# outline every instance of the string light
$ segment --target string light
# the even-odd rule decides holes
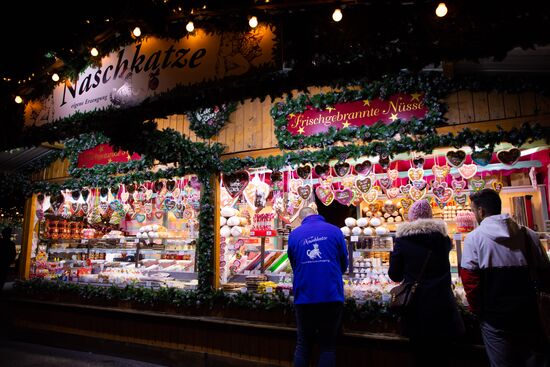
[[[95,48],[92,48],[90,52],[93,57],[97,57],[99,54],[98,50],[94,47]]]
[[[443,17],[447,14],[448,10],[445,3],[441,2],[443,3],[439,3],[435,11],[436,15],[439,17]]]
[[[141,29],[139,27],[135,27],[132,32],[133,36],[137,38],[141,36]]]
[[[20,96],[16,96],[15,99],[15,103],[20,104],[24,101],[23,100]]]
[[[340,9],[338,8],[336,9],[335,9],[332,15],[332,19],[336,22],[342,21],[343,15]]]
[[[186,26],[186,30],[190,33],[194,31],[194,23],[191,21],[189,21]]]
[[[52,80],[55,82],[59,81],[60,79],[59,75],[56,73],[55,72],[52,76]]]
[[[252,28],[254,28],[258,26],[258,20],[256,16],[252,16],[249,20],[249,26]]]

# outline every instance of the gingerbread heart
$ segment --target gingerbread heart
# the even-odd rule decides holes
[[[298,167],[296,172],[299,178],[306,179],[307,179],[310,177],[311,171],[311,166],[309,165],[306,165]]]
[[[497,154],[497,159],[502,163],[508,165],[512,165],[516,163],[519,159],[521,156],[521,152],[520,150],[516,148],[511,148],[513,149],[500,151]]]
[[[473,164],[465,164],[458,168],[459,173],[462,177],[467,180],[473,177],[474,177],[477,172],[477,165]]]
[[[360,178],[358,177],[355,181],[355,187],[362,193],[368,193],[372,186],[372,180],[368,177]]]
[[[448,151],[446,154],[446,159],[449,164],[454,167],[461,167],[464,162],[466,158],[466,154],[465,151],[461,150],[458,150],[454,151]]]
[[[499,194],[503,187],[503,183],[499,181],[493,181],[491,185],[492,185],[493,189]]]
[[[301,179],[291,179],[289,183],[289,191],[297,193],[298,188],[301,186],[303,186],[303,180]]]
[[[394,203],[392,202],[391,204],[387,203],[384,204],[383,208],[386,213],[390,213],[390,214],[396,211],[397,209]]]
[[[410,207],[413,203],[413,201],[409,198],[404,198],[400,200],[402,206],[405,212],[407,212]]]
[[[454,177],[451,183],[451,186],[455,193],[459,194],[466,186],[466,181],[462,180],[455,180]]]
[[[411,184],[406,184],[408,185],[403,185],[399,188],[401,193],[406,196],[407,196],[412,186]]]
[[[465,205],[467,201],[467,196],[466,194],[458,195],[455,194],[454,197],[454,201],[459,205]]]
[[[411,181],[420,180],[422,179],[424,175],[424,172],[423,168],[410,168],[408,171],[408,176]]]
[[[340,204],[348,206],[353,202],[355,196],[353,190],[352,190],[348,188],[344,188],[346,189],[342,189],[334,191],[334,196],[335,200],[339,202]]]
[[[419,189],[414,186],[410,188],[409,197],[415,201],[421,200],[425,195],[427,190],[425,188],[422,190]]]
[[[325,179],[329,176],[330,172],[330,167],[328,164],[324,164],[320,165],[319,164],[315,166],[314,170],[317,176],[321,178],[321,179]]]
[[[307,185],[305,186],[299,186],[297,189],[298,195],[305,200],[307,200],[310,196],[312,192],[311,186]]]
[[[436,164],[435,163],[432,167],[432,171],[437,180],[443,181],[446,178],[450,171],[450,167],[448,165],[440,166]]]
[[[368,210],[373,213],[380,211],[381,207],[379,203],[372,203],[368,205]]]
[[[422,168],[425,162],[425,159],[422,157],[417,157],[413,159],[413,163],[414,167],[418,168]]]
[[[142,214],[136,214],[135,217],[134,217],[137,222],[141,223],[145,221],[146,217],[146,215]]]
[[[471,157],[473,162],[480,166],[485,166],[489,164],[491,160],[493,151],[489,149],[482,149],[484,150],[475,151],[471,153]]]
[[[412,187],[416,188],[418,190],[424,190],[427,186],[427,185],[426,181],[422,180],[414,180],[416,181],[412,181]]]
[[[176,206],[176,202],[173,200],[168,198],[166,199],[165,199],[163,203],[164,207],[167,211],[172,211]]]
[[[477,180],[475,179],[471,179],[469,182],[469,187],[474,191],[478,191],[482,190],[485,186],[486,182],[482,179]]]
[[[367,192],[367,193],[362,195],[363,198],[365,202],[369,203],[373,203],[378,197],[379,192],[375,189],[372,189]]]
[[[389,199],[393,199],[397,197],[399,195],[400,191],[400,189],[396,187],[390,187],[386,192],[386,194]]]
[[[387,172],[387,176],[393,181],[395,181],[399,176],[399,171],[396,169],[389,169]]]
[[[156,211],[155,213],[155,217],[158,219],[162,219],[162,218],[164,214],[162,211]]]
[[[282,181],[283,177],[282,172],[276,170],[272,172],[270,176],[270,179],[272,183],[276,183]]]
[[[249,183],[250,177],[248,172],[244,170],[240,170],[242,171],[238,171],[230,173],[224,173],[222,176],[222,184],[228,192],[230,196],[234,198],[240,196],[240,195]]]
[[[433,193],[440,202],[445,203],[449,202],[452,198],[453,192],[453,190],[449,188],[445,188],[444,186],[438,186],[432,190]]]
[[[390,188],[392,185],[392,180],[388,177],[383,177],[379,179],[380,186],[384,189],[386,190]]]
[[[125,203],[128,201],[129,197],[130,194],[128,192],[124,192],[122,193],[121,194],[121,200],[124,204]]]
[[[351,167],[349,163],[345,162],[340,162],[342,163],[336,163],[334,167],[335,174],[340,177],[343,177],[350,173],[351,169]]]
[[[315,192],[318,198],[321,202],[323,204],[326,206],[330,205],[334,199],[334,193],[331,187],[327,186],[319,185],[315,190]]]
[[[380,165],[384,170],[388,168],[390,164],[390,160],[388,156],[381,155],[379,159],[379,163]]]
[[[364,175],[368,175],[371,172],[372,168],[372,163],[368,160],[364,161],[364,162],[356,164],[354,167],[356,173]]]

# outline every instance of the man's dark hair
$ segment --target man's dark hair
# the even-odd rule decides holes
[[[470,196],[470,200],[476,207],[480,207],[484,209],[487,215],[496,215],[501,214],[502,204],[501,199],[498,193],[494,190],[487,188],[471,194]]]

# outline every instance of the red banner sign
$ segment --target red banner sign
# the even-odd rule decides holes
[[[128,162],[132,160],[140,160],[142,156],[136,153],[132,155],[125,151],[117,151],[115,152],[111,146],[107,144],[101,144],[93,148],[84,151],[79,154],[77,165],[78,168],[91,168],[96,165],[104,165],[110,163],[115,163]]]
[[[379,122],[389,124],[398,119],[403,120],[409,120],[413,118],[423,118],[427,114],[428,110],[424,103],[424,94],[420,93],[413,93],[411,94],[399,94],[393,95],[386,100],[377,99],[371,100],[361,100],[353,102],[342,103],[332,106],[327,106],[325,110],[309,109],[300,114],[290,114],[287,116],[288,122],[287,129],[292,135],[296,135],[300,134],[308,136],[326,132],[332,127],[339,129],[352,126],[369,126]]]

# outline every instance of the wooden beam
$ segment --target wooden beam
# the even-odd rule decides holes
[[[33,195],[25,201],[24,218],[22,234],[21,251],[19,257],[19,272],[18,277],[21,279],[28,279],[30,274],[30,269],[31,255],[33,244],[33,237],[35,224],[36,200],[36,194]]]
[[[483,131],[496,131],[498,126],[506,130],[508,130],[514,127],[519,127],[526,122],[533,122],[541,124],[539,125],[550,127],[550,114],[542,115],[531,117],[522,117],[506,119],[493,120],[475,123],[470,123],[451,125],[443,127],[437,129],[438,134],[443,134],[451,132],[456,134],[466,128],[474,130],[477,129]]]

